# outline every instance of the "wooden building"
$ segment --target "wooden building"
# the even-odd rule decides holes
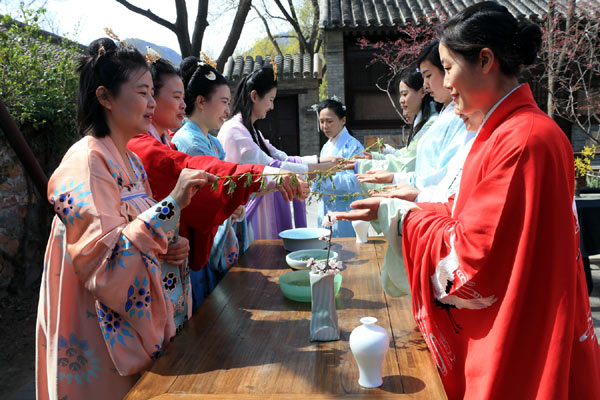
[[[320,26],[324,35],[324,53],[327,70],[328,96],[336,95],[344,101],[348,109],[348,125],[357,138],[369,136],[383,136],[392,135],[388,139],[391,143],[399,145],[399,140],[403,125],[385,93],[376,88],[377,79],[387,72],[386,67],[379,63],[368,66],[373,57],[373,50],[361,50],[357,40],[363,37],[373,42],[398,38],[398,28],[407,24],[422,21],[429,24],[429,18],[436,13],[450,16],[478,1],[470,0],[456,1],[432,0],[321,0],[320,5],[321,12]],[[518,18],[526,17],[535,19],[546,14],[548,4],[547,0],[512,0],[498,2],[504,5]]]

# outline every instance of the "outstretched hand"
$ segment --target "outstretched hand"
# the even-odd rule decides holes
[[[357,180],[361,183],[370,183],[385,184],[393,182],[394,174],[390,172],[383,170],[371,170],[373,171],[368,171],[363,174],[356,174]]]
[[[383,191],[379,191],[369,190],[369,194],[373,197],[390,198],[395,198],[410,201],[414,201],[420,192],[419,190],[410,185],[406,184],[400,184],[393,186],[386,186]]]
[[[217,181],[218,179],[215,175],[205,172],[207,171],[184,168],[181,172],[175,187],[170,194],[178,204],[181,209],[182,209],[189,205],[194,194],[200,189],[206,185]]]
[[[351,203],[350,207],[354,210],[342,212],[338,212],[334,213],[337,219],[340,220],[354,221],[358,220],[371,221],[378,219],[378,212],[379,206],[383,198],[379,197],[377,198],[373,197],[366,199],[358,200]]]

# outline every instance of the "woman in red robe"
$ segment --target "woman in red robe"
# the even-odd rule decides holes
[[[600,399],[600,349],[595,335],[579,249],[579,229],[574,210],[574,174],[573,151],[565,135],[553,121],[537,107],[528,84],[519,85],[517,78],[521,65],[532,64],[541,43],[540,27],[527,22],[518,23],[505,7],[492,2],[483,2],[467,8],[446,22],[441,35],[440,57],[446,71],[445,84],[455,100],[457,112],[470,113],[480,109],[486,117],[465,163],[459,192],[445,204],[412,203],[401,200],[373,198],[352,203],[355,211],[340,214],[337,218],[377,220],[375,225],[384,231],[398,261],[392,268],[406,268],[412,298],[414,318],[437,365],[449,399]]]
[[[153,195],[157,199],[162,199],[173,189],[181,170],[185,168],[200,169],[219,176],[240,176],[245,173],[262,174],[266,166],[249,164],[243,165],[222,161],[215,157],[203,156],[190,156],[177,150],[176,146],[171,141],[172,130],[179,127],[185,114],[184,87],[181,78],[172,65],[161,59],[153,61],[151,68],[155,90],[154,95],[158,101],[154,115],[155,119],[148,133],[139,134],[129,141],[127,147],[140,158],[146,171]],[[246,204],[251,194],[260,190],[260,182],[252,182],[249,186],[245,187],[245,178],[236,178],[236,190],[228,194],[228,188],[221,181],[216,191],[209,186],[199,190],[181,216],[180,234],[189,239],[190,244],[189,267],[196,272],[205,266],[209,258],[215,234],[220,224],[230,216],[241,205]],[[267,177],[269,191],[278,187],[288,202],[295,195],[299,200],[304,200],[308,193],[308,185],[299,176],[300,184],[297,188],[290,187],[288,176],[281,185],[276,185],[272,177]],[[286,171],[270,167],[269,173],[286,173]]]

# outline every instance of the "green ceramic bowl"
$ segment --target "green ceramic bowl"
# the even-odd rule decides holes
[[[315,249],[306,249],[292,252],[286,255],[286,261],[289,266],[293,269],[300,270],[307,269],[307,263],[310,258],[313,258],[318,261],[322,259],[324,261],[327,257],[327,250]],[[338,258],[338,253],[331,251],[330,254],[330,258]]]
[[[310,285],[309,270],[299,270],[293,271],[284,274],[279,277],[279,284],[284,296],[291,300],[301,302],[311,302],[311,290]],[[334,276],[334,292],[336,296],[341,287],[342,277],[339,273]]]

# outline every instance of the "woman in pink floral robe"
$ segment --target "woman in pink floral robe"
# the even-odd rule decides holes
[[[152,98],[152,80],[141,54],[134,49],[122,46],[118,48],[108,39],[101,39],[90,44],[90,54],[80,62],[80,94],[78,116],[81,129],[89,134],[72,146],[49,181],[48,198],[56,211],[45,257],[38,312],[36,370],[38,399],[120,399],[126,394],[142,372],[148,368],[191,314],[191,294],[186,259],[189,248],[186,240],[177,238],[180,207],[185,207],[196,189],[207,183],[207,174],[202,171],[183,170],[176,187],[167,198],[157,203],[153,199],[144,168],[136,155],[126,149],[127,141],[140,131],[147,130],[155,104]]]

